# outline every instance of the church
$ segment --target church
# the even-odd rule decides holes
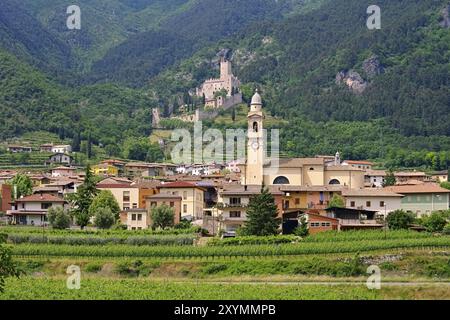
[[[264,135],[264,116],[262,108],[262,99],[257,89],[252,99],[250,109],[248,114],[247,153],[247,158],[246,163],[241,166],[241,184],[249,186],[284,186],[307,187],[330,186],[354,189],[364,188],[364,170],[359,169],[351,166],[341,164],[339,153],[336,154],[334,161],[329,161],[326,157],[304,158],[286,158],[276,159],[266,158],[266,150]]]

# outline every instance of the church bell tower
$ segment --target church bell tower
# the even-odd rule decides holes
[[[259,186],[263,184],[263,175],[264,153],[264,139],[263,122],[264,118],[262,110],[262,99],[257,89],[251,101],[250,111],[248,114],[248,130],[247,161],[245,173],[245,184],[250,185],[257,185]]]

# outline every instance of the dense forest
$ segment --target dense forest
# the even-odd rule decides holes
[[[377,3],[382,9],[382,30],[369,30],[366,26],[368,1],[354,0],[231,0],[172,0],[112,0],[107,4],[99,0],[79,0],[83,15],[82,30],[65,29],[66,9],[70,2],[63,0],[3,0],[0,17],[0,139],[18,137],[27,132],[42,130],[58,134],[63,139],[70,139],[77,150],[87,143],[102,147],[111,156],[159,159],[161,155],[155,145],[145,144],[140,138],[151,135],[151,108],[158,107],[163,111],[170,105],[178,105],[187,92],[208,78],[217,74],[217,53],[223,49],[231,49],[235,72],[244,84],[242,89],[247,102],[256,86],[263,91],[265,111],[273,117],[288,120],[279,122],[284,154],[290,156],[311,156],[317,154],[334,154],[338,149],[347,158],[376,160],[390,167],[424,167],[432,169],[446,169],[450,163],[450,30],[443,21],[449,3],[445,0],[381,0]],[[363,90],[357,92],[344,83],[350,74],[360,82]],[[134,151],[138,145],[149,150],[148,154]],[[212,121],[205,125],[219,125]]]

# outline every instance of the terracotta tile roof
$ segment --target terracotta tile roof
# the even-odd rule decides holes
[[[368,161],[362,161],[350,160],[346,160],[343,162],[350,164],[354,164],[369,165],[373,165],[373,163]]]
[[[426,183],[428,184],[414,185],[402,185],[387,187],[383,189],[388,190],[393,192],[402,194],[421,193],[450,193],[450,190],[445,189],[436,184]]]
[[[364,197],[403,197],[404,195],[388,190],[384,189],[377,189],[371,188],[373,189],[351,189],[343,190],[342,194],[343,196]]]
[[[62,203],[63,202],[67,202],[63,199],[49,194],[32,194],[34,195],[27,196],[16,200],[16,202],[58,202]]]
[[[420,177],[427,176],[426,173],[422,172],[394,172],[395,176],[402,177]]]
[[[284,168],[294,168],[301,167],[309,165],[324,165],[324,159],[322,158],[284,158],[280,159],[279,160],[279,167]],[[269,166],[273,163],[269,161],[269,164],[264,166]]]
[[[163,184],[160,185],[159,188],[197,188],[201,189],[201,187],[200,187],[195,184],[188,182],[182,181],[179,181],[175,182]]]

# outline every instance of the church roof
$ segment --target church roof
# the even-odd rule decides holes
[[[283,159],[279,159],[279,167],[282,168],[300,168],[304,166],[311,165],[324,165],[324,159],[322,158],[287,158]],[[269,163],[264,166],[268,167],[272,165],[276,165],[276,162],[272,161],[269,162]]]

